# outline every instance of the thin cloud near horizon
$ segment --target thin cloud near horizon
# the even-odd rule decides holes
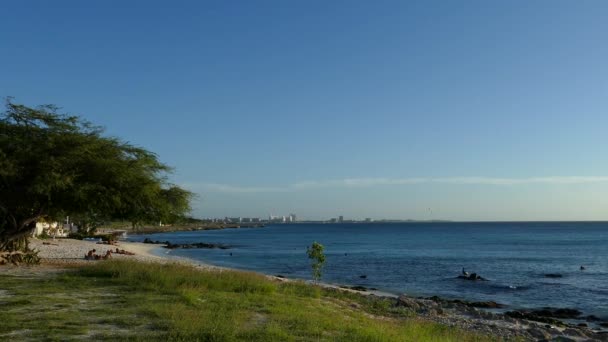
[[[473,185],[482,185],[505,186],[528,184],[551,184],[558,185],[608,182],[608,176],[553,176],[548,177],[509,178],[493,177],[433,177],[389,178],[350,178],[330,180],[297,182],[281,186],[245,186],[215,183],[186,183],[181,185],[187,188],[194,188],[212,192],[235,193],[256,193],[289,192],[314,188],[326,188],[330,187],[341,188],[360,188],[376,186],[393,185],[436,184]]]

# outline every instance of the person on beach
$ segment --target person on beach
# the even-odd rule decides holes
[[[135,253],[130,252],[123,249],[120,249],[120,251],[117,247],[115,251],[116,254],[131,255],[135,255]]]
[[[91,260],[95,259],[95,254],[93,254],[97,251],[94,249],[90,250],[89,250],[87,254],[85,256],[85,260]]]

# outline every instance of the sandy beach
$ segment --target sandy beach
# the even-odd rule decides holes
[[[42,239],[32,238],[29,243],[31,248],[38,251],[42,266],[49,265],[62,266],[86,264],[97,262],[100,260],[86,260],[84,257],[89,251],[95,249],[97,255],[105,255],[107,251],[112,251],[111,258],[114,259],[135,260],[143,262],[172,263],[188,264],[199,269],[210,270],[226,270],[226,268],[206,264],[196,261],[190,259],[166,255],[165,250],[161,245],[122,241],[117,241],[114,245],[100,244],[95,241],[80,240],[63,238],[59,239]],[[133,255],[128,255],[115,253],[116,248],[133,253]]]
[[[100,244],[94,241],[89,241],[70,239],[48,239],[42,240],[34,238],[30,240],[30,248],[37,250],[43,264],[47,263],[52,264],[74,264],[96,262],[93,260],[85,260],[84,257],[90,250],[95,249],[97,255],[105,255],[107,251],[124,250],[135,254],[133,255],[127,255],[112,253],[111,259],[130,259],[149,262],[165,262],[171,259],[155,255],[152,251],[161,247],[160,246],[131,242],[118,242],[114,245]]]

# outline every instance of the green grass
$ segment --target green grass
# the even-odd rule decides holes
[[[380,300],[342,291],[326,289],[297,282],[275,282],[257,274],[231,271],[198,271],[189,266],[152,264],[122,261],[108,261],[82,267],[72,271],[35,278],[0,276],[0,289],[8,292],[0,296],[0,341],[9,338],[17,340],[74,340],[83,339],[106,340],[233,341],[486,341],[490,339],[444,326],[420,320],[404,309],[394,308],[388,300]]]

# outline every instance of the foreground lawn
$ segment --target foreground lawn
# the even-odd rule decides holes
[[[436,324],[420,321],[403,309],[392,307],[389,301],[372,300],[356,294],[321,288],[296,282],[282,283],[269,280],[260,275],[242,272],[222,271],[200,271],[188,266],[153,264],[123,261],[106,261],[56,274],[51,273],[37,276],[16,276],[0,275],[0,340],[104,340],[237,341],[485,341],[489,339]]]

